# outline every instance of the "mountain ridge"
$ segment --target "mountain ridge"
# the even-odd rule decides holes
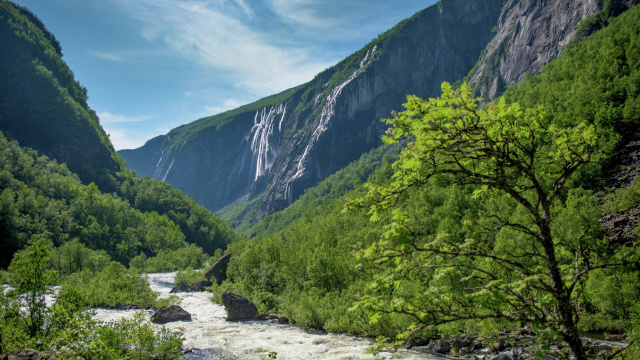
[[[248,111],[236,114],[220,128],[204,127],[188,141],[171,137],[180,131],[155,139],[139,149],[118,152],[136,171],[166,181],[183,190],[211,210],[217,211],[234,202],[250,200],[262,195],[255,212],[258,218],[288,206],[309,187],[381,144],[380,136],[387,128],[379,119],[391,116],[391,111],[398,109],[408,93],[426,97],[438,95],[441,81],[455,82],[467,75],[491,37],[491,29],[500,12],[503,3],[497,0],[478,2],[445,0],[406,19],[338,64],[320,73],[310,82],[284,92],[276,103],[263,102],[262,107],[247,105]],[[224,122],[222,114],[181,127],[181,132],[208,123]]]

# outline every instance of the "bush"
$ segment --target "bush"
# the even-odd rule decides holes
[[[204,280],[204,270],[195,270],[189,266],[185,270],[178,271],[175,277],[174,282],[176,286],[183,284],[190,285],[198,281]]]
[[[157,298],[157,293],[152,291],[145,277],[141,276],[136,270],[128,269],[122,265],[116,262],[111,262],[108,266],[95,275],[86,269],[71,275],[66,279],[62,285],[63,291],[70,287],[74,287],[80,290],[86,298],[87,304],[91,306],[104,305],[113,306],[117,304],[131,305],[143,307],[158,305]]]

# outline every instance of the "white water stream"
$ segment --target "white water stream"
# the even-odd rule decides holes
[[[376,356],[366,353],[366,349],[374,344],[370,341],[357,337],[335,334],[320,334],[306,331],[293,325],[282,325],[266,321],[251,321],[227,322],[224,307],[213,303],[209,291],[199,293],[182,293],[176,294],[181,300],[180,306],[192,314],[192,321],[171,323],[164,325],[173,332],[181,333],[184,339],[183,348],[199,349],[185,355],[185,359],[268,359],[269,352],[277,352],[277,359],[333,359],[337,360],[366,359],[437,359],[430,355],[417,352],[403,350],[393,353],[382,353]],[[174,273],[148,275],[151,288],[160,293],[160,297],[168,297],[173,284]],[[132,310],[121,311],[117,310],[97,310],[95,316],[96,320],[109,321],[131,316],[136,312]]]

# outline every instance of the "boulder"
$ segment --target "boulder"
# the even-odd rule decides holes
[[[213,285],[213,283],[209,281],[205,280],[202,280],[195,283],[190,286],[185,284],[181,284],[171,289],[170,293],[180,293],[197,292],[201,292],[205,291],[205,288],[209,286]]]
[[[287,317],[281,316],[283,317],[279,317],[277,321],[279,323],[277,324],[281,324],[285,325],[290,323],[290,321]]]
[[[191,314],[186,311],[177,305],[170,305],[165,307],[162,307],[155,312],[151,318],[151,321],[158,324],[165,324],[170,322],[181,321],[191,321]]]
[[[214,284],[210,281],[206,280],[200,280],[191,285],[190,290],[192,292],[204,292],[206,287],[210,287]]]
[[[450,349],[450,345],[448,341],[443,339],[439,339],[437,340],[433,340],[426,346],[426,350],[429,352],[434,353],[445,354],[449,352],[451,348]]]
[[[222,283],[226,278],[226,270],[232,254],[226,254],[219,259],[206,271],[204,275],[205,279],[210,280],[214,279],[218,285]]]
[[[171,289],[169,293],[181,293],[190,292],[191,287],[189,285],[185,284],[181,284],[176,286],[175,286]]]
[[[222,296],[223,304],[227,312],[227,320],[229,321],[249,319],[254,319],[258,314],[258,310],[255,304],[254,304],[248,299],[242,296],[233,293],[225,292]]]
[[[10,355],[3,355],[0,358],[10,360],[41,360],[56,359],[54,352],[50,351],[41,352],[31,349],[23,349],[17,351]],[[79,359],[84,359],[82,358],[76,358]]]
[[[508,347],[508,345],[506,341],[502,339],[499,339],[492,344],[491,349],[496,352],[500,352],[504,350]]]

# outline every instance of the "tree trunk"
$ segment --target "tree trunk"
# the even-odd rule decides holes
[[[544,249],[547,262],[547,266],[551,280],[551,284],[557,308],[557,313],[560,319],[561,329],[563,337],[569,346],[576,360],[586,360],[587,358],[581,341],[579,335],[570,296],[567,292],[563,283],[555,254],[555,249],[551,235],[549,224],[545,223],[540,226],[542,244]]]

